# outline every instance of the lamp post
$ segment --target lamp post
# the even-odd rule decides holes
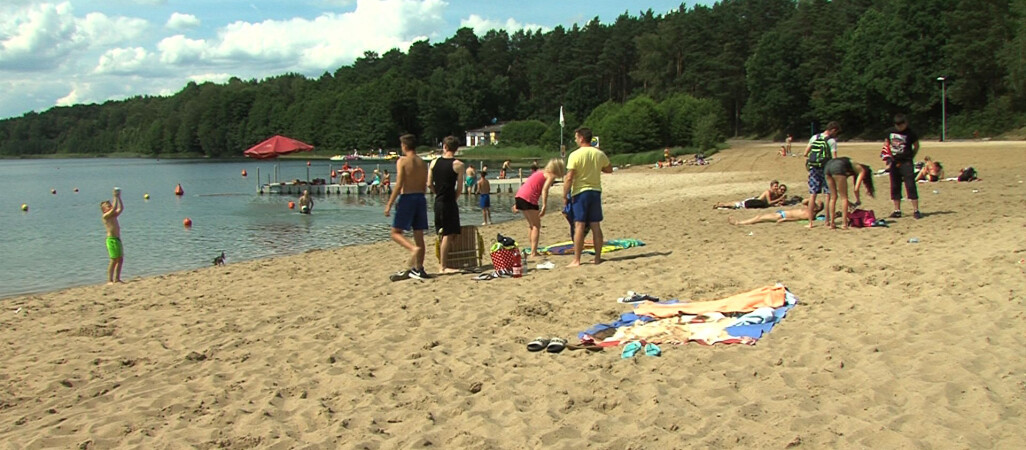
[[[940,76],[935,79],[941,83],[942,89],[942,129],[941,142],[945,141],[946,137],[946,76]]]

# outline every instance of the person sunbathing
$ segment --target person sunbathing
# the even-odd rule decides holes
[[[769,189],[762,193],[759,197],[750,198],[737,202],[732,203],[728,202],[719,202],[714,205],[714,209],[760,209],[783,204],[786,197],[787,186],[779,183],[776,181],[772,181]]]
[[[765,222],[775,222],[777,223],[791,221],[810,220],[808,209],[803,206],[789,209],[782,209],[772,213],[761,214],[746,220],[738,221],[732,217],[728,217],[728,223],[735,225],[748,225]],[[825,208],[823,202],[817,201],[815,210],[812,215],[817,214]]]
[[[923,180],[934,182],[940,181],[944,179],[944,173],[942,165],[938,161],[934,161],[928,156],[924,159],[925,163],[923,167],[919,172],[916,178],[916,182]]]

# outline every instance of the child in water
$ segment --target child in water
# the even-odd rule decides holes
[[[479,205],[482,210],[483,218],[484,221],[482,225],[487,225],[491,224],[490,209],[490,184],[486,177],[488,172],[482,171],[480,174],[480,178],[477,184],[477,188],[479,193]]]

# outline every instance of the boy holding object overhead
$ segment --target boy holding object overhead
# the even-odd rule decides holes
[[[120,188],[115,187],[113,193],[113,201],[104,200],[100,204],[102,219],[107,233],[106,244],[110,260],[107,271],[108,277],[108,284],[121,283],[122,281],[120,277],[123,264],[123,246],[120,239],[120,227],[118,219],[124,208],[122,200],[120,196]]]

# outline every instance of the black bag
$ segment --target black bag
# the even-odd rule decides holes
[[[977,173],[973,167],[967,167],[962,171],[957,180],[960,182],[965,182],[972,181],[977,179]]]

